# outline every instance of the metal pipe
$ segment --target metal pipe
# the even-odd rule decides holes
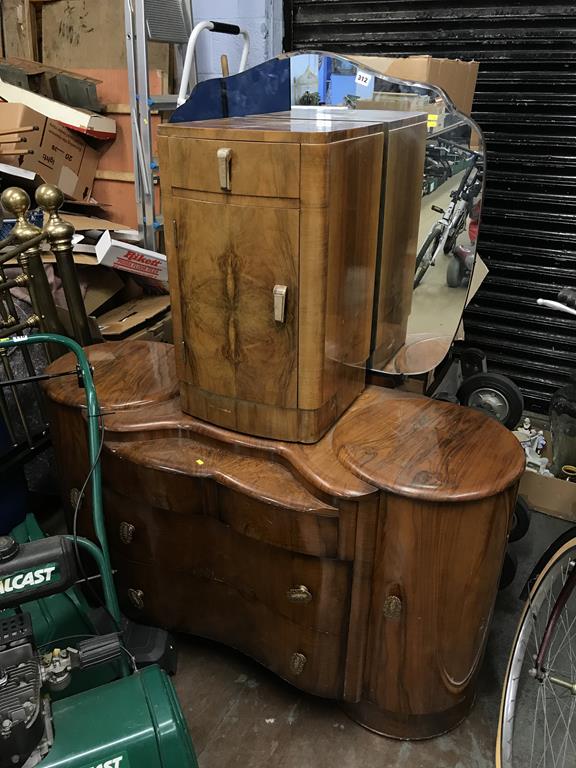
[[[0,387],[5,387],[13,384],[18,385],[23,384],[43,381],[74,375],[78,375],[78,373],[75,369],[74,371],[68,371],[60,373],[48,374],[41,374],[18,379],[13,379],[6,381],[0,381]]]
[[[4,393],[2,389],[0,389],[0,415],[6,426],[8,433],[10,441],[13,447],[17,445],[17,440],[16,435],[14,431],[11,419]],[[4,464],[4,458],[3,461]]]
[[[31,446],[32,442],[30,431],[28,425],[16,387],[11,384],[10,389],[21,422],[25,437],[27,443]],[[8,379],[14,379],[13,371],[5,349],[0,349],[0,359],[5,373]]]
[[[7,323],[0,323],[0,330],[4,333],[12,335],[39,325],[39,319],[37,315],[33,314],[20,323],[13,324]]]
[[[66,299],[75,338],[83,346],[89,346],[93,341],[88,318],[74,262],[72,240],[75,231],[73,225],[61,219],[58,211],[64,201],[64,196],[60,189],[52,185],[43,184],[36,191],[36,202],[47,213],[49,218],[44,230],[55,256]]]
[[[39,386],[35,385],[34,391],[40,414],[45,423],[47,420],[47,416],[46,407],[43,394]],[[29,376],[34,376],[36,372],[29,349],[24,346],[21,350],[22,357],[24,361],[25,367]],[[3,296],[3,300],[8,310],[14,317],[18,317],[16,306],[12,296],[9,292]],[[0,264],[0,289],[9,282],[6,279],[4,268]],[[26,276],[22,274],[15,279],[22,280],[25,284],[29,281]]]
[[[114,620],[120,625],[121,620],[121,616],[113,581],[111,568],[106,568],[106,561],[102,551],[95,543],[83,537],[76,537],[69,535],[65,537],[73,542],[75,542],[85,550],[90,553],[96,562],[102,581],[105,599],[107,605]]]
[[[9,246],[14,240],[14,237],[11,232],[10,232],[8,236],[0,241],[0,250],[4,248]]]
[[[73,352],[76,357],[78,367],[83,378],[87,405],[88,441],[88,450],[90,465],[92,469],[92,481],[91,485],[93,522],[96,535],[101,550],[103,571],[111,581],[111,565],[103,512],[102,480],[101,475],[101,464],[99,456],[100,446],[100,409],[89,363],[84,351],[76,341],[67,337],[53,334],[38,333],[33,336],[7,339],[0,339],[0,350],[10,347],[39,343],[63,345]],[[120,616],[116,592],[112,590],[105,594],[107,607],[111,614],[115,618]]]
[[[20,273],[16,278],[10,279],[0,279],[0,292],[7,292],[9,293],[12,288],[23,287],[27,285],[28,279],[26,275]],[[0,276],[2,276],[2,271],[0,267]]]
[[[30,206],[30,198],[24,190],[15,187],[11,187],[4,190],[0,198],[3,207],[17,218],[12,233],[20,250],[18,254],[14,254],[14,248],[9,254],[17,255],[18,261],[22,270],[29,280],[28,286],[33,308],[39,318],[41,331],[52,333],[65,333],[65,329],[59,319],[47,276],[41,258],[39,244],[46,236],[39,228],[27,221],[26,214]],[[5,254],[0,261],[3,262],[7,255]]]
[[[40,233],[23,242],[13,247],[8,251],[0,256],[0,264],[3,264],[10,260],[15,258],[30,248],[40,244],[45,240],[45,236],[43,232],[38,232]],[[16,239],[12,234],[11,237],[6,239],[12,242]],[[0,241],[0,248],[1,248],[4,241]]]
[[[0,329],[2,330],[9,327],[18,329],[18,325],[9,326],[11,322],[17,323],[17,313],[12,301],[12,306],[13,314],[11,314],[4,301],[0,300]],[[11,439],[16,445],[17,439],[7,402],[2,392],[2,406],[1,410],[3,418],[7,425]],[[17,390],[12,385],[11,390],[20,419],[26,438],[29,443],[29,431],[27,422],[17,394]],[[2,361],[4,370],[6,375],[9,380],[13,379],[12,367],[9,362],[7,353],[3,349],[1,353],[3,357]]]

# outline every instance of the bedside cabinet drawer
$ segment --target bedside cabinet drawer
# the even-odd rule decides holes
[[[168,142],[171,167],[171,186],[175,189],[216,193],[228,192],[237,195],[277,198],[289,198],[298,199],[300,195],[300,148],[298,144],[216,140],[170,138]]]

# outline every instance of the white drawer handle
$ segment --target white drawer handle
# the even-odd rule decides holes
[[[230,182],[230,171],[232,152],[231,148],[221,148],[217,150],[219,182],[221,189],[228,191],[231,189]]]

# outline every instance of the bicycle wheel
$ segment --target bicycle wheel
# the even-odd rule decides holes
[[[416,261],[416,268],[413,288],[415,289],[419,285],[431,262],[439,243],[440,237],[440,232],[434,230],[430,232],[418,254]]]
[[[541,675],[535,672],[535,659],[541,647],[545,629],[563,586],[576,569],[576,538],[572,538],[559,548],[550,559],[534,582],[520,620],[506,674],[500,711],[496,751],[496,768],[567,768],[576,764],[576,589],[572,589],[565,604],[560,610],[549,645],[542,660]]]

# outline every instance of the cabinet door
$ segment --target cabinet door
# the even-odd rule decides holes
[[[273,207],[209,202],[176,197],[173,201],[178,237],[177,250],[182,337],[183,368],[186,380],[192,385],[223,396],[288,408],[297,406],[297,310],[299,211],[295,208],[286,209]],[[284,320],[274,320],[274,286],[286,286]]]

